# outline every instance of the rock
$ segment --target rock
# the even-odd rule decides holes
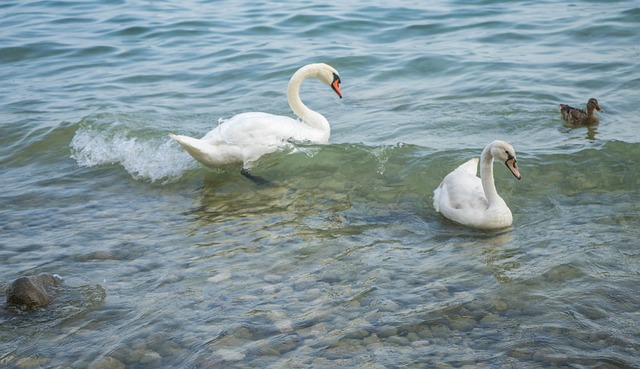
[[[43,357],[26,357],[28,358],[23,358],[17,361],[15,365],[16,367],[21,369],[24,368],[30,368],[43,367],[47,366],[47,365],[50,360],[49,358]]]
[[[216,351],[216,352],[223,360],[228,361],[239,361],[244,360],[245,356],[245,354],[244,353],[237,350],[223,348]]]
[[[125,367],[123,363],[116,359],[111,357],[100,357],[91,363],[88,367],[88,369],[124,369]]]
[[[150,350],[146,350],[139,361],[141,365],[142,364],[154,364],[154,366],[158,366],[161,362],[162,358],[160,354],[154,351]]]
[[[52,293],[54,287],[62,283],[62,279],[58,275],[44,274],[29,276],[19,278],[12,283],[6,290],[6,304],[28,309],[32,309],[48,305],[53,299]]]

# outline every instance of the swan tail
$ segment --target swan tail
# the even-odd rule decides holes
[[[193,156],[195,156],[194,153],[199,154],[203,153],[203,144],[201,140],[187,136],[171,134],[169,134],[170,138],[171,138],[177,142],[187,151]]]
[[[211,159],[211,149],[209,145],[201,140],[187,136],[179,135],[169,134],[170,137],[177,142],[195,159],[206,166],[215,166]]]

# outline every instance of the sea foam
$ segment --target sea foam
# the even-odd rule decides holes
[[[70,144],[72,156],[80,166],[92,167],[102,165],[114,164],[121,165],[134,179],[141,180],[171,182],[177,180],[186,171],[197,167],[196,163],[174,142],[167,136],[163,137],[132,137],[131,132],[120,129],[116,131],[111,129],[103,130],[91,127],[80,127],[76,132]]]

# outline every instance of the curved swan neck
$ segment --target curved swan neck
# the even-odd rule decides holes
[[[299,93],[300,91],[300,87],[305,79],[313,77],[317,79],[317,71],[314,65],[308,65],[299,69],[290,79],[287,92],[287,96],[290,107],[293,112],[311,127],[317,129],[327,132],[327,139],[328,139],[330,128],[328,121],[320,114],[310,109],[301,101]]]
[[[480,164],[480,175],[483,188],[486,197],[489,203],[489,208],[498,201],[503,201],[501,197],[498,194],[495,185],[493,171],[493,163],[494,159],[491,153],[491,145],[485,148],[482,153]]]

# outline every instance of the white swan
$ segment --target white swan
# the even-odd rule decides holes
[[[319,63],[306,65],[296,71],[289,81],[287,97],[291,109],[302,121],[288,117],[259,112],[251,112],[238,114],[223,122],[200,139],[179,135],[170,134],[171,138],[178,142],[190,155],[205,166],[213,168],[229,164],[238,163],[243,163],[243,175],[247,173],[244,169],[249,167],[259,158],[264,155],[275,151],[288,141],[327,144],[330,136],[330,127],[326,118],[320,114],[310,109],[302,103],[299,94],[300,87],[303,81],[308,78],[316,78],[328,85],[342,98],[340,87],[341,80],[337,71],[327,64]]]
[[[495,186],[493,172],[493,164],[494,158],[505,163],[514,176],[519,180],[521,176],[517,167],[515,151],[511,145],[504,141],[496,140],[491,143],[483,150],[480,161],[480,178],[476,177],[478,162],[478,158],[472,159],[461,165],[445,177],[439,186],[434,192],[434,198],[433,202],[435,209],[447,218],[463,225],[480,229],[494,229],[507,227],[511,225],[513,220],[512,214],[506,203],[498,194]]]

